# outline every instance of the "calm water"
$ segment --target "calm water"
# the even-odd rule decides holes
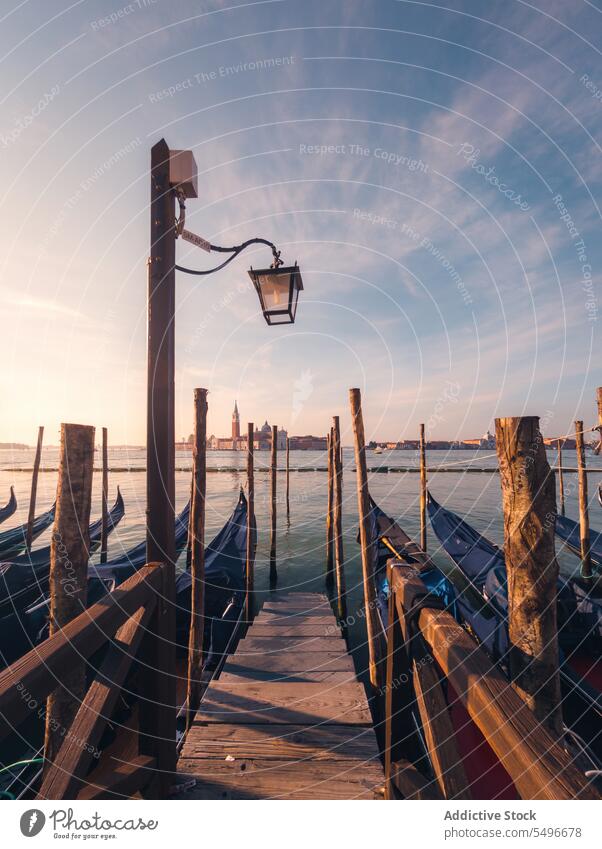
[[[284,499],[285,474],[278,474],[278,553],[279,589],[302,590],[323,590],[325,537],[326,473],[312,469],[326,467],[324,452],[291,452],[291,519],[287,524]],[[492,451],[428,451],[428,467],[446,467],[449,471],[429,474],[429,487],[437,500],[465,517],[473,526],[500,545],[503,541],[503,524],[498,474],[454,472],[457,467],[495,468],[498,462]],[[240,486],[246,483],[244,452],[208,451],[207,500],[208,540],[224,524],[235,504]],[[398,472],[385,474],[374,472],[370,476],[370,493],[384,510],[397,519],[411,537],[419,538],[419,474]],[[116,531],[109,536],[109,558],[116,556],[144,538],[145,471],[112,471],[109,478],[111,504],[119,484],[124,498],[127,513]],[[360,551],[357,542],[357,499],[352,448],[344,449],[343,531],[350,615],[362,607]],[[256,512],[258,527],[256,585],[258,592],[266,592],[268,585],[269,522],[269,452],[255,452],[256,474]],[[34,450],[14,451],[1,450],[0,455],[0,504],[7,501],[10,484],[14,484],[19,510],[0,530],[26,521],[31,473],[12,470],[32,467]],[[596,498],[597,485],[602,479],[602,458],[587,452],[587,465],[596,472],[589,474],[590,522],[593,529],[602,529],[602,508]],[[368,452],[368,467],[417,467],[418,459],[415,451],[391,451],[378,455]],[[144,469],[146,453],[141,449],[111,450],[108,461],[112,469]],[[50,506],[55,497],[57,472],[40,473],[38,488],[38,513]],[[578,519],[577,474],[565,474],[567,516]],[[176,473],[176,509],[181,509],[189,497],[190,475],[185,470]],[[450,562],[428,527],[428,548],[435,561],[445,569]],[[566,574],[576,573],[579,567],[576,557],[559,549],[560,569]],[[94,475],[92,518],[100,516],[100,473]],[[363,633],[356,628],[351,635],[358,661],[363,665]],[[42,467],[52,468],[58,465],[58,448],[43,451]],[[176,453],[176,465],[185,469],[191,468],[191,452]],[[575,451],[563,453],[563,466],[576,468]],[[35,543],[40,546],[49,543],[49,530]],[[555,452],[547,452],[549,463],[555,463]],[[283,453],[278,462],[284,463]]]

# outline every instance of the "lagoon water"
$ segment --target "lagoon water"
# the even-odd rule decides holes
[[[285,504],[285,476],[282,468],[278,476],[278,528],[277,549],[279,589],[294,591],[324,591],[326,482],[326,465],[325,452],[291,451],[290,499],[291,517],[287,523]],[[429,468],[443,468],[447,471],[429,472],[429,487],[438,501],[466,518],[470,524],[497,544],[503,544],[503,523],[499,477],[495,472],[472,473],[453,469],[494,469],[498,466],[494,451],[431,451],[426,453]],[[127,512],[118,529],[109,536],[109,558],[115,557],[144,538],[145,485],[145,450],[128,448],[109,451],[109,501],[111,505],[119,484]],[[245,452],[211,451],[207,453],[207,540],[211,539],[228,518],[236,502],[239,488],[246,484]],[[419,475],[411,472],[371,472],[369,481],[371,496],[416,540],[419,535]],[[349,615],[362,608],[361,562],[357,535],[357,500],[353,449],[343,449],[344,476],[343,493],[343,529]],[[0,527],[0,531],[26,521],[32,472],[15,470],[32,468],[34,450],[0,450],[0,504],[5,504],[13,483],[18,501],[18,512]],[[258,546],[256,564],[256,590],[262,596],[268,589],[269,526],[269,452],[255,451],[256,513],[258,528]],[[591,528],[602,529],[602,508],[597,499],[597,488],[602,479],[602,459],[587,451]],[[378,456],[368,451],[368,468],[417,468],[418,459],[416,451],[387,451]],[[191,451],[177,451],[176,509],[181,510],[190,495]],[[49,507],[55,496],[57,477],[56,471],[41,471],[38,487],[37,513]],[[577,474],[565,473],[566,515],[578,519]],[[365,669],[364,632],[361,621],[349,630],[358,668]],[[561,571],[567,576],[578,572],[579,560],[556,541]],[[436,563],[448,570],[449,559],[428,527],[428,548]],[[100,515],[100,472],[94,474],[92,520]],[[58,448],[48,448],[43,450],[42,469],[58,467]],[[575,451],[564,451],[563,467],[576,469]],[[38,547],[49,543],[49,530],[34,543]],[[556,462],[556,452],[547,452],[551,466]],[[279,454],[279,466],[284,466],[284,453]]]

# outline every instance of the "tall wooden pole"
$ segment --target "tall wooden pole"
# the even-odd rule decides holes
[[[339,620],[344,621],[347,615],[346,606],[346,586],[344,570],[344,558],[342,528],[342,491],[343,471],[341,457],[340,425],[339,416],[333,416],[333,449],[335,485],[334,490],[334,533],[335,567],[337,595],[337,613]]]
[[[578,469],[579,499],[580,533],[581,559],[581,576],[586,579],[590,579],[592,575],[588,502],[588,486],[585,456],[583,430],[583,421],[575,421],[576,448]]]
[[[560,513],[563,517],[565,514],[565,502],[564,487],[562,461],[562,440],[558,438],[557,443],[558,481],[559,485],[559,495]]]
[[[376,598],[374,578],[376,564],[373,560],[377,553],[375,546],[371,545],[369,523],[370,501],[366,460],[365,437],[361,403],[361,394],[359,388],[351,388],[349,392],[354,436],[358,505],[365,609],[369,655],[370,682],[377,688],[382,684],[384,671],[382,667],[383,649],[380,638],[376,605]]]
[[[598,387],[596,391],[597,401],[598,423],[598,442],[594,449],[595,455],[599,454],[602,447],[602,387]]]
[[[158,709],[146,713],[141,711],[141,730],[152,751],[162,765],[161,782],[163,791],[167,794],[171,778],[170,773],[176,769],[176,699],[175,558],[175,430],[174,401],[175,366],[174,333],[175,305],[175,198],[169,180],[169,149],[164,139],[152,146],[151,157],[150,253],[148,263],[148,310],[147,443],[147,562],[161,562],[166,564],[162,629],[169,637],[158,642],[156,665],[164,674],[155,677],[154,697]]]
[[[54,635],[85,609],[87,598],[87,579],[89,552],[89,527],[94,457],[94,427],[62,423],[55,520],[51,541],[51,556],[49,581],[50,597],[50,636]],[[52,763],[73,721],[86,690],[86,662],[73,657],[61,675],[60,686],[47,698],[44,750],[46,765]]]
[[[277,581],[276,548],[277,522],[277,426],[273,424],[272,429],[271,462],[271,526],[270,549],[270,585],[274,586]]]
[[[255,534],[254,499],[254,423],[248,423],[247,428],[247,478],[248,486],[247,519],[246,567],[246,619],[248,623],[252,622],[254,615],[254,582]]]
[[[424,424],[420,424],[420,546],[424,552],[427,550],[427,535],[426,516],[427,494],[427,486],[425,434],[425,428]]]
[[[334,583],[333,530],[334,485],[334,464],[333,441],[333,429],[331,428],[327,438],[327,500],[326,523],[326,583],[328,587],[332,587]]]
[[[290,440],[288,436],[286,438],[286,508],[287,520],[290,519]]]
[[[203,647],[205,600],[205,550],[204,546],[205,530],[206,476],[207,401],[207,389],[197,388],[194,392],[194,410],[195,414],[193,456],[193,495],[191,509],[192,522],[191,528],[191,610],[188,655],[187,703],[187,727],[191,725],[199,705],[201,694],[201,680],[203,664]]]
[[[37,492],[37,487],[44,431],[44,426],[39,426],[36,450],[34,462],[32,478],[28,519],[26,533],[26,548],[27,552],[31,551],[33,535],[33,525],[35,517],[35,512]]]
[[[107,563],[108,545],[108,437],[107,428],[103,426],[102,431],[102,500],[101,535],[100,558],[100,563]]]
[[[513,685],[541,723],[558,735],[562,730],[562,722],[557,629],[557,582],[559,573],[554,544],[556,506],[554,478],[547,461],[544,444],[539,428],[539,417],[496,418],[496,441],[503,500],[505,556],[508,586],[509,637],[510,641],[509,660]]]

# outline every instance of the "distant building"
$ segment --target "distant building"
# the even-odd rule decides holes
[[[207,449],[212,450],[226,450],[247,451],[247,435],[241,436],[240,429],[240,414],[235,400],[231,421],[231,437],[218,437],[212,434],[207,440]],[[253,446],[255,450],[271,450],[272,429],[267,420],[260,429],[254,431],[253,438]],[[280,428],[277,432],[277,449],[282,450],[286,449],[287,431]]]
[[[325,451],[327,447],[327,441],[326,437],[319,437],[311,435],[306,435],[304,436],[291,436],[289,442],[291,450],[304,450]]]
[[[240,419],[238,410],[237,405],[236,399],[232,416],[232,438],[233,442],[240,439]]]

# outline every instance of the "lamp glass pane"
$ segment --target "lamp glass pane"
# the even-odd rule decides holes
[[[258,274],[258,280],[265,311],[288,309],[289,304],[290,282],[290,274]]]

